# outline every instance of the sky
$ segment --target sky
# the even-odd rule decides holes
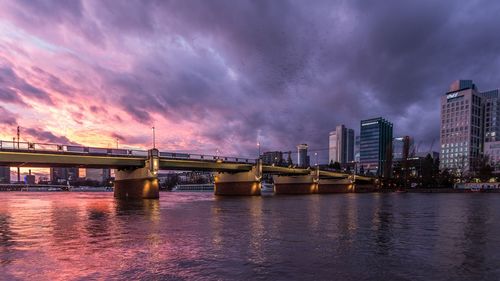
[[[320,161],[327,162],[328,133],[342,123],[359,133],[360,120],[381,116],[394,123],[394,135],[411,135],[422,149],[439,148],[439,99],[456,79],[473,79],[480,90],[500,89],[500,1],[403,1],[399,0],[375,1],[263,1],[220,1],[168,0],[150,1],[98,1],[0,0],[0,139],[12,140],[17,126],[21,127],[21,141],[80,144],[89,146],[151,148],[151,126],[156,128],[157,145],[161,150],[200,153],[256,157],[258,141],[262,150],[295,150],[298,143],[306,143],[319,153]]]

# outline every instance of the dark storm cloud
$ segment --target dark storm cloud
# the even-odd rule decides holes
[[[4,65],[0,65],[0,96],[4,97],[8,101],[16,103],[23,103],[21,96],[37,99],[37,100],[49,105],[53,105],[54,104],[49,94],[42,89],[34,86],[30,83],[24,79],[20,77],[9,67]]]
[[[500,51],[500,4],[495,1],[390,1],[376,1],[188,1],[92,2],[50,5],[45,1],[25,5],[46,12],[37,14],[37,22],[44,24],[53,21],[69,24],[93,44],[98,41],[109,50],[126,42],[134,42],[134,57],[126,70],[95,68],[102,77],[104,92],[117,96],[115,103],[145,125],[153,122],[153,114],[161,114],[170,120],[200,123],[198,134],[217,144],[223,142],[237,150],[252,152],[258,138],[266,149],[293,149],[297,143],[306,142],[314,149],[327,148],[328,132],[341,122],[359,131],[359,119],[382,116],[395,123],[395,135],[409,134],[429,145],[439,132],[439,98],[454,79],[473,79],[481,89],[499,88]]]
[[[4,125],[8,125],[12,126],[17,124],[17,122],[16,115],[8,110],[1,106],[0,107],[0,124]]]
[[[22,129],[22,134],[24,135],[26,134],[30,136],[38,141],[49,143],[62,144],[76,144],[64,136],[58,136],[51,132],[40,128],[25,128],[27,129]]]

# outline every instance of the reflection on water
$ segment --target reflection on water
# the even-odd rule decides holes
[[[500,248],[500,197],[495,194],[345,194],[297,196],[239,197],[217,197],[205,193],[163,193],[160,200],[143,200],[137,201],[115,200],[110,193],[0,193],[0,279],[71,280],[84,279],[255,280],[382,280],[499,280]]]

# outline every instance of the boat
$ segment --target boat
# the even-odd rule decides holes
[[[261,192],[264,193],[274,193],[274,184],[268,183],[264,183],[264,181],[261,185]]]

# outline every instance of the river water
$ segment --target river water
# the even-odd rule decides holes
[[[289,196],[238,197],[216,197],[209,193],[161,193],[161,199],[135,202],[116,201],[110,193],[5,193],[0,193],[0,279],[59,280],[115,279],[170,280],[500,280],[500,194],[352,194]]]

